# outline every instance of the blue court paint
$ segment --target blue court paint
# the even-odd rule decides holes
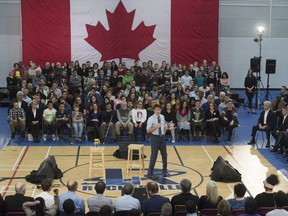
[[[124,180],[123,181],[122,169],[106,169],[106,184],[109,185],[119,185],[123,184]]]

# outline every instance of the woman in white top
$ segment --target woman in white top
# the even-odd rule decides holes
[[[143,102],[138,100],[136,108],[132,109],[132,120],[134,127],[134,132],[133,130],[134,136],[134,141],[138,142],[138,129],[141,129],[142,133],[142,141],[145,141],[146,133],[146,127],[147,113],[146,109],[143,109]]]

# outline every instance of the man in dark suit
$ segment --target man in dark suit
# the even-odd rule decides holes
[[[191,181],[187,179],[182,179],[180,183],[181,189],[181,193],[172,197],[171,202],[172,206],[174,210],[174,212],[178,210],[175,206],[180,205],[185,206],[186,202],[190,200],[194,201],[198,207],[199,203],[199,197],[191,194],[190,192],[191,190],[192,185]]]
[[[273,129],[276,124],[275,119],[276,119],[275,116],[274,112],[270,109],[271,107],[271,102],[269,101],[265,101],[264,104],[264,110],[262,111],[258,120],[258,124],[254,126],[253,125],[252,131],[252,135],[251,133],[252,138],[248,145],[252,145],[256,143],[255,138],[256,134],[258,130],[264,131],[266,132],[267,142],[266,146],[264,147],[269,148],[270,146],[270,132],[274,130]]]
[[[158,194],[159,190],[158,184],[154,182],[148,182],[146,185],[146,189],[150,197],[150,198],[143,201],[142,208],[141,208],[144,215],[145,216],[147,216],[148,213],[153,212],[161,212],[161,211],[163,204],[168,203],[166,202],[170,203],[170,201],[168,198],[161,196]]]
[[[283,147],[284,143],[284,137],[287,136],[288,136],[288,108],[286,107],[282,109],[282,116],[283,116],[281,121],[280,124],[279,128],[275,131],[272,132],[272,136],[274,137],[276,141],[274,145],[272,147],[274,148],[270,151],[273,152],[277,152],[280,147],[279,153],[282,154],[284,153]]]
[[[24,212],[22,206],[24,202],[30,201],[31,202],[35,200],[31,197],[24,196],[26,192],[26,186],[25,184],[21,182],[17,182],[15,185],[15,190],[16,194],[14,195],[10,195],[5,197],[5,209],[6,213],[11,212]]]

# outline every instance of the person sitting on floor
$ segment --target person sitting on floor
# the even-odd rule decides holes
[[[252,138],[248,145],[253,145],[256,143],[255,138],[256,134],[258,130],[264,131],[266,132],[267,142],[266,146],[264,147],[269,148],[270,146],[270,131],[272,131],[276,124],[275,120],[275,116],[273,112],[270,108],[271,106],[271,102],[269,101],[265,101],[264,104],[264,110],[262,111],[258,120],[258,124],[252,127],[252,135],[251,133]]]

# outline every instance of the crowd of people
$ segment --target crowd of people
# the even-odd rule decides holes
[[[230,216],[232,210],[242,210],[244,216],[258,216],[257,212],[259,208],[269,208],[266,215],[271,216],[283,216],[288,215],[287,209],[288,205],[288,195],[282,191],[274,192],[273,188],[280,183],[277,175],[271,173],[263,182],[265,191],[259,194],[254,198],[250,196],[245,196],[247,189],[243,183],[237,183],[234,187],[234,198],[226,200],[219,194],[217,184],[213,180],[209,181],[206,187],[206,194],[199,197],[191,193],[192,185],[191,181],[187,179],[182,179],[180,183],[181,192],[170,199],[160,195],[158,183],[150,181],[146,185],[146,190],[149,197],[141,202],[136,198],[132,196],[135,188],[134,184],[130,182],[126,182],[123,187],[123,195],[114,199],[114,201],[110,198],[104,195],[106,185],[104,181],[100,181],[95,184],[96,195],[89,197],[86,201],[77,194],[78,184],[76,180],[68,180],[67,185],[68,191],[59,195],[58,189],[54,189],[52,193],[52,183],[51,179],[43,179],[41,183],[42,192],[32,197],[25,196],[26,186],[23,182],[17,182],[15,186],[15,195],[6,196],[4,200],[0,195],[0,215],[10,212],[25,212],[27,216],[39,216],[47,215],[52,216],[59,215],[85,215],[86,212],[95,213],[94,215],[107,216],[117,215],[126,216],[139,216],[142,214],[146,216],[150,213],[158,213],[162,216],[170,216],[179,211],[186,212],[187,216],[197,216],[199,212],[207,210],[214,210],[216,216]]]
[[[9,97],[12,101],[8,115],[8,119],[11,130],[11,139],[15,138],[16,131],[20,129],[21,135],[24,139],[27,131],[35,142],[39,142],[42,137],[39,133],[43,132],[43,140],[46,141],[50,134],[53,141],[63,138],[64,131],[68,130],[69,140],[72,144],[74,136],[77,142],[82,142],[82,133],[87,134],[89,141],[98,138],[103,142],[106,138],[108,129],[111,135],[111,142],[120,141],[123,129],[127,130],[129,141],[147,140],[146,127],[147,120],[153,113],[153,106],[159,103],[166,122],[165,131],[171,135],[172,143],[176,140],[190,140],[194,137],[206,134],[213,136],[214,142],[218,144],[221,133],[220,127],[228,130],[228,141],[231,141],[233,128],[238,127],[237,111],[229,97],[231,93],[229,76],[226,72],[222,73],[219,65],[214,60],[210,66],[205,59],[199,67],[197,61],[187,67],[183,65],[174,63],[170,65],[164,61],[160,65],[151,61],[143,62],[141,66],[136,59],[134,65],[128,69],[124,63],[104,62],[101,67],[95,62],[92,66],[89,60],[80,66],[78,61],[62,64],[58,62],[56,64],[47,62],[43,68],[31,61],[26,68],[22,62],[14,63],[14,68],[6,79],[9,92]]]
[[[213,60],[210,66],[205,59],[199,67],[197,61],[187,67],[183,65],[174,63],[171,65],[164,61],[160,65],[151,61],[145,62],[140,65],[136,59],[133,66],[129,68],[123,63],[105,62],[100,66],[95,62],[92,66],[89,60],[80,66],[78,61],[67,63],[46,63],[43,68],[31,61],[26,68],[22,62],[14,63],[14,68],[7,78],[7,86],[12,103],[8,115],[8,120],[11,130],[11,139],[15,138],[16,129],[20,131],[22,137],[26,138],[26,130],[34,142],[40,142],[42,137],[45,142],[50,134],[53,141],[63,139],[64,130],[68,131],[68,139],[71,144],[74,138],[81,144],[84,133],[90,142],[96,138],[104,142],[109,131],[110,142],[119,141],[125,130],[130,141],[148,140],[146,128],[148,118],[153,115],[155,104],[160,105],[165,121],[165,133],[171,135],[171,141],[182,140],[189,140],[206,135],[212,136],[214,143],[218,143],[224,129],[228,131],[227,143],[231,141],[234,128],[240,126],[237,116],[237,111],[230,96],[231,96],[229,75],[225,72],[221,72],[220,66]],[[286,86],[282,86],[280,94],[272,102],[266,101],[258,122],[252,129],[251,140],[248,144],[254,145],[256,142],[255,137],[258,130],[266,132],[267,142],[266,147],[270,147],[270,134],[277,140],[270,151],[280,153],[287,158],[288,141],[288,124],[287,113],[288,97]],[[248,113],[257,114],[253,108],[253,97],[257,88],[257,80],[250,68],[245,78],[244,84],[248,101]]]

